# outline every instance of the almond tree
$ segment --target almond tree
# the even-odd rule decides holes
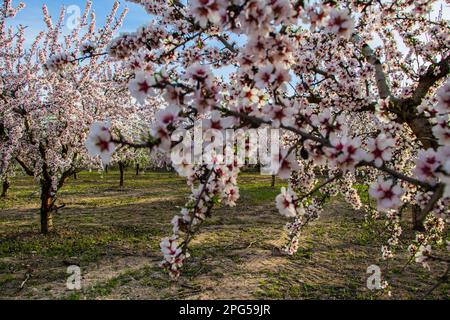
[[[129,107],[122,113],[113,113],[108,119],[111,123],[111,130],[123,140],[131,140],[137,137],[148,138],[148,123],[151,122],[156,110],[162,106],[164,106],[164,102],[156,97],[148,100],[148,105],[144,109],[133,101],[128,102]],[[149,151],[143,148],[134,148],[130,146],[124,145],[118,148],[107,163],[112,165],[116,164],[119,169],[119,187],[124,187],[125,171],[128,166],[136,166],[136,175],[139,175],[140,165],[146,166],[151,160]],[[92,153],[96,154],[96,145],[92,146]]]
[[[20,71],[22,66],[11,63],[23,54],[24,28],[21,26],[16,29],[7,27],[7,22],[15,17],[16,14],[26,6],[22,3],[14,7],[11,0],[7,1],[3,1],[0,8],[0,156],[0,167],[1,197],[6,197],[10,184],[11,177],[14,173],[14,167],[13,154],[17,147],[17,141],[18,133],[14,129],[14,118],[7,112],[6,105],[14,98],[17,91],[23,86],[26,81],[26,75]]]
[[[56,204],[58,191],[62,188],[67,179],[79,170],[96,160],[87,156],[84,144],[91,124],[95,121],[109,116],[108,110],[113,108],[115,113],[119,110],[126,109],[128,93],[121,90],[120,75],[109,59],[98,53],[104,50],[123,21],[125,11],[116,20],[116,13],[120,4],[115,3],[104,27],[96,29],[95,14],[90,12],[91,4],[88,0],[84,13],[78,26],[68,34],[63,34],[63,24],[66,15],[63,8],[55,24],[44,5],[43,14],[47,29],[39,34],[30,49],[24,50],[23,27],[19,28],[20,36],[11,50],[16,54],[6,56],[2,62],[10,69],[3,69],[2,79],[8,84],[2,109],[7,142],[2,150],[2,171],[6,168],[8,161],[17,161],[27,174],[39,181],[41,204],[40,208],[41,232],[45,234],[53,229],[52,213],[62,207]],[[75,55],[88,55],[91,60],[77,59]],[[121,94],[126,99],[119,99]]]

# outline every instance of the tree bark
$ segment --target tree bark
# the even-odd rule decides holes
[[[119,186],[122,187],[124,186],[124,171],[125,167],[124,163],[120,162],[119,163],[119,167],[120,177]]]
[[[408,124],[411,129],[416,137],[422,144],[425,149],[434,148],[432,149],[437,149],[439,145],[436,139],[433,134],[431,124],[427,118],[417,116],[410,121],[408,121]]]
[[[437,141],[434,137],[432,131],[432,127],[428,119],[418,116],[407,122],[416,137],[421,143],[425,149],[437,149],[438,145]],[[427,215],[422,213],[422,209],[417,205],[412,205],[411,209],[412,213],[412,229],[416,231],[424,231],[424,221]]]
[[[423,224],[425,217],[421,217],[421,210],[420,206],[416,205],[413,205],[411,211],[412,209],[412,229],[416,231],[424,231],[425,229]]]
[[[138,176],[140,172],[140,166],[138,163],[136,166],[136,176]]]
[[[275,187],[275,182],[276,176],[274,175],[272,175],[271,186],[271,187]]]
[[[2,192],[0,196],[2,198],[6,198],[8,194],[8,192],[10,185],[9,181],[6,177],[4,181],[3,179],[2,188]]]
[[[43,234],[47,234],[53,230],[53,218],[52,214],[54,202],[54,197],[51,192],[51,183],[46,182],[42,182],[41,189],[41,206],[40,210],[41,232]]]

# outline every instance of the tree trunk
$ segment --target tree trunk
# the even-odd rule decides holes
[[[41,207],[40,211],[41,231],[42,234],[48,234],[53,228],[53,222],[52,217],[53,219],[52,213],[54,198],[51,193],[51,184],[47,182],[43,182],[41,188]]]
[[[104,167],[105,170],[105,173],[108,173],[108,165],[105,165],[105,169]]]
[[[119,186],[122,187],[124,186],[124,173],[125,165],[121,162],[119,162],[120,179]]]
[[[409,126],[418,140],[420,141],[425,149],[434,148],[432,149],[437,149],[439,145],[438,144],[436,139],[433,134],[432,130],[432,126],[429,120],[423,117],[417,117],[408,122]]]
[[[3,179],[2,188],[2,192],[0,196],[2,198],[6,198],[7,196],[10,185],[9,181],[6,177],[4,181]]]
[[[73,179],[76,180],[77,180],[77,174],[75,171],[73,174]]]
[[[416,137],[421,143],[425,149],[437,149],[438,145],[437,141],[434,137],[431,124],[429,120],[423,117],[418,116],[407,122]],[[417,205],[412,205],[412,226],[413,230],[420,231],[424,231],[424,221],[426,217],[426,214],[422,214],[421,208]]]
[[[276,176],[274,175],[272,175],[271,186],[271,187],[275,187],[275,182]]]
[[[136,176],[138,176],[140,171],[140,166],[138,163],[136,166]]]
[[[423,224],[424,220],[424,216],[422,219],[421,214],[421,210],[420,206],[416,205],[412,205],[412,226],[413,230],[418,231],[424,231],[425,229]]]

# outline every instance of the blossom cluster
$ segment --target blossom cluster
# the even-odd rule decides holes
[[[160,245],[165,259],[160,263],[169,273],[171,277],[178,278],[185,259],[189,257],[188,246],[193,234],[205,220],[210,213],[210,211],[215,204],[220,203],[229,206],[235,206],[236,202],[239,198],[239,190],[237,187],[237,177],[239,173],[239,167],[234,165],[226,166],[213,166],[209,168],[205,165],[191,170],[187,178],[192,192],[189,200],[181,210],[180,213],[174,216],[171,222],[173,227],[173,235],[163,240]]]

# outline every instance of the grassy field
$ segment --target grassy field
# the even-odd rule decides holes
[[[136,177],[131,171],[126,174],[125,188],[118,188],[118,172],[104,174],[83,172],[74,180],[69,181],[60,194],[60,201],[66,205],[54,218],[55,231],[47,237],[39,234],[38,187],[29,177],[18,177],[13,181],[10,197],[6,200],[0,200],[0,298],[7,299],[264,299],[412,299],[421,298],[443,271],[443,267],[433,264],[431,273],[414,263],[402,270],[408,258],[403,253],[388,264],[380,259],[381,240],[376,232],[365,223],[363,213],[355,211],[338,198],[328,204],[322,217],[305,229],[298,253],[291,257],[273,254],[275,248],[283,245],[286,234],[283,227],[287,220],[276,213],[274,199],[282,185],[279,180],[275,188],[270,187],[270,178],[248,173],[241,176],[241,198],[236,208],[218,208],[191,246],[191,256],[179,281],[173,281],[157,266],[160,260],[159,243],[162,237],[170,234],[170,221],[189,193],[183,180],[170,173],[146,173]],[[383,275],[392,283],[392,298],[366,289],[367,267],[375,263],[386,271]],[[81,291],[73,291],[66,289],[67,267],[73,264],[80,266],[83,278]],[[449,299],[449,283],[440,286],[429,298]],[[407,238],[413,237],[406,219],[403,227]],[[382,229],[382,221],[376,227]]]

